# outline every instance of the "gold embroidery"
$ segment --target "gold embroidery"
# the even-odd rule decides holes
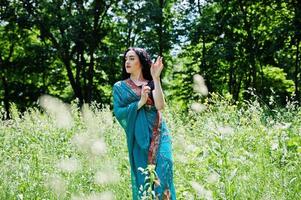
[[[141,90],[131,79],[127,79],[126,81],[125,79],[125,83],[134,91],[137,96],[141,96]]]
[[[160,132],[159,128],[161,124],[161,112],[159,111],[157,111],[157,117],[153,130],[153,134],[151,142],[149,149],[148,158],[148,163],[151,164],[156,164],[156,158],[159,145],[160,139]]]

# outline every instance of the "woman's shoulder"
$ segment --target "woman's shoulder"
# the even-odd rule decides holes
[[[115,82],[113,86],[114,87],[121,87],[122,83],[123,81],[124,83],[124,80],[120,80],[116,82]]]

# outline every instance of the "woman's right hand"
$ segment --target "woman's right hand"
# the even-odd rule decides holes
[[[148,86],[143,85],[141,91],[141,97],[138,105],[138,109],[144,105],[147,101],[150,91],[151,93],[151,88]]]

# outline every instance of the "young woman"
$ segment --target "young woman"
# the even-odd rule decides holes
[[[141,199],[141,189],[145,184],[145,175],[137,168],[147,168],[147,166],[153,166],[157,175],[156,179],[151,187],[155,193],[157,199],[167,199],[176,200],[176,195],[173,180],[173,165],[172,156],[171,137],[165,121],[162,117],[160,110],[164,108],[165,102],[160,80],[160,75],[163,68],[162,57],[158,57],[155,63],[152,64],[149,54],[144,49],[138,48],[128,48],[124,55],[123,72],[124,80],[116,82],[113,87],[113,100],[114,114],[126,133],[129,158],[131,169],[132,191],[134,200]]]

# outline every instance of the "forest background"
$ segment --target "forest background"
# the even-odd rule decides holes
[[[94,101],[103,104],[112,104],[112,85],[121,78],[123,53],[129,46],[144,47],[155,58],[159,55],[163,55],[165,67],[162,76],[162,83],[169,103],[187,109],[192,101],[200,97],[192,91],[193,74],[203,75],[210,94],[214,92],[231,99],[235,103],[250,99],[254,94],[260,98],[262,103],[267,104],[271,99],[282,107],[289,99],[300,103],[300,50],[301,28],[301,2],[296,0],[272,0],[258,1],[236,0],[227,1],[223,0],[187,0],[183,1],[173,0],[123,0],[102,1],[68,0],[3,0],[0,4],[0,96],[2,111],[8,118],[10,103],[15,103],[21,111],[37,104],[39,96],[48,94],[59,98],[68,103],[77,97],[80,105]]]

